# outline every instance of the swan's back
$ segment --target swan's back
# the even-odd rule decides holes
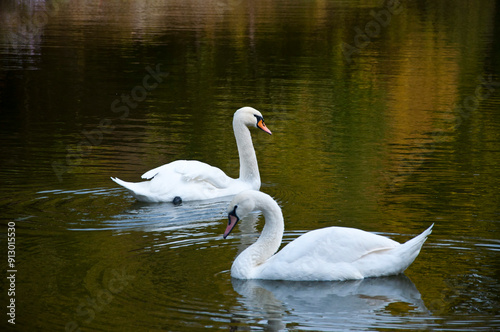
[[[415,238],[403,244],[382,236],[352,228],[338,227],[332,227],[320,229],[306,233],[290,243],[255,270],[255,278],[260,279],[291,280],[340,280],[359,279],[389,275],[401,273],[410,265],[417,256],[427,236],[431,231],[432,226],[427,230]]]
[[[304,257],[315,257],[315,259],[334,263],[341,262],[352,262],[357,260],[367,253],[377,250],[393,248],[401,244],[388,238],[354,228],[342,227],[328,227],[307,232],[285,246],[280,252],[280,256],[287,261],[292,262]]]
[[[228,177],[223,171],[216,167],[194,160],[178,160],[151,170],[142,175],[142,179],[150,179],[150,181],[137,182],[137,183],[128,182],[115,178],[111,178],[117,183],[128,189],[139,201],[150,202],[170,202],[177,196],[186,201],[195,201],[227,196],[235,194],[243,190],[252,188],[242,181]]]

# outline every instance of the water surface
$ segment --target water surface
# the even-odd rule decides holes
[[[401,1],[398,7],[379,1],[132,1],[5,1],[0,6],[0,160],[2,253],[7,253],[8,223],[15,223],[16,331],[81,331],[306,330],[496,330],[500,328],[499,300],[500,202],[500,96],[499,37],[500,7],[496,1]],[[231,125],[233,111],[247,104],[261,110],[273,135],[252,131],[264,190],[278,201],[286,218],[284,244],[310,230],[334,225],[360,228],[404,242],[434,223],[434,229],[415,262],[402,276],[346,282],[299,283],[231,280],[230,267],[234,257],[257,238],[264,220],[259,214],[242,221],[229,238],[223,240],[227,200],[172,205],[139,203],[109,179],[110,175],[134,182],[145,171],[177,159],[197,159],[221,168],[230,176],[238,176],[239,163]],[[7,256],[3,255],[2,306],[10,301]],[[4,314],[1,325],[13,328]]]

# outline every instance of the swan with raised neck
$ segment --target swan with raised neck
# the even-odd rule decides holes
[[[137,200],[145,202],[172,202],[177,205],[183,201],[192,201],[212,199],[234,195],[246,189],[258,190],[261,184],[260,175],[256,156],[249,127],[258,128],[267,133],[272,134],[265,124],[261,112],[251,107],[242,107],[235,112],[233,118],[233,128],[238,150],[240,162],[240,176],[236,179],[229,177],[220,169],[195,160],[178,160],[151,170],[143,174],[141,178],[150,180],[134,183],[111,177],[115,182],[129,190]]]
[[[233,117],[233,130],[235,137],[239,156],[240,166],[239,179],[243,181],[251,184],[253,188],[259,189],[261,184],[260,175],[256,154],[253,144],[249,126],[255,126],[270,134],[272,133],[265,125],[263,119],[262,114],[253,108],[249,107],[243,107],[236,111]]]

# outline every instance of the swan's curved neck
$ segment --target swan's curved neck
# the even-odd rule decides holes
[[[257,190],[260,188],[260,175],[256,156],[249,128],[248,128],[244,123],[237,121],[233,121],[233,128],[238,150],[240,163],[240,171],[239,178],[246,182],[250,182],[253,184],[253,188]]]
[[[265,221],[264,227],[260,236],[254,245],[263,249],[261,252],[261,256],[262,262],[268,259],[277,252],[281,244],[284,231],[284,219],[281,210],[276,202],[271,199],[267,204],[261,207]]]
[[[257,241],[241,253],[234,262],[232,268],[232,274],[237,277],[242,278],[252,278],[252,271],[267,260],[276,253],[280,246],[282,240],[284,229],[284,219],[280,208],[276,202],[270,197],[266,197],[258,203],[265,219],[265,224],[261,234]]]

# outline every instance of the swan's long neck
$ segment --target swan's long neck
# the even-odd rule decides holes
[[[243,123],[239,121],[233,121],[233,128],[236,140],[239,155],[240,165],[240,171],[239,178],[244,181],[252,183],[253,189],[258,190],[261,183],[257,160],[249,128]]]
[[[267,261],[272,256],[276,253],[280,246],[282,240],[284,229],[284,219],[280,208],[276,202],[270,197],[265,197],[258,205],[263,213],[265,220],[265,224],[261,234],[257,241],[241,253],[236,259],[233,264],[231,272],[234,277],[245,279],[252,278],[252,271],[260,265]]]

